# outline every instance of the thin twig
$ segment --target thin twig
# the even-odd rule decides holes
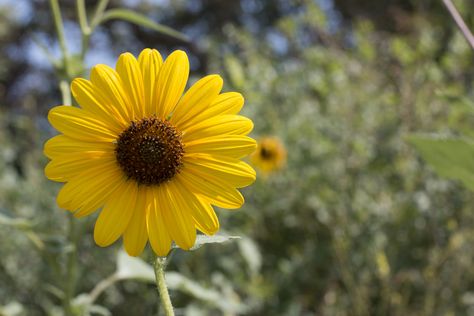
[[[467,41],[474,50],[474,36],[471,32],[453,3],[452,2],[451,0],[443,0],[444,5],[445,5],[448,10]]]

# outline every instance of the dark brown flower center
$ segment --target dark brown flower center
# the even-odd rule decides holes
[[[274,154],[273,150],[269,149],[265,147],[262,147],[260,151],[260,155],[263,160],[269,160],[273,158]]]
[[[129,127],[120,134],[117,140],[115,151],[117,161],[124,173],[130,178],[136,180],[139,184],[150,185],[157,185],[174,177],[179,171],[182,165],[182,159],[184,152],[181,140],[181,134],[168,121],[159,119],[155,117],[149,117],[131,123]]]

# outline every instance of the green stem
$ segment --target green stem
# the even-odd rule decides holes
[[[452,17],[455,22],[472,49],[474,49],[474,36],[469,29],[469,28],[464,21],[462,17],[451,0],[443,0],[443,2],[446,7],[450,13]]]
[[[61,80],[59,84],[60,92],[61,90],[62,100],[62,105],[72,105],[72,102],[70,90],[69,86],[70,86],[69,82],[65,80]]]
[[[84,0],[77,0],[76,2],[76,6],[78,17],[79,23],[82,33],[87,34],[91,33],[90,32],[90,29],[88,25],[86,11],[85,4]]]
[[[97,5],[96,8],[96,9],[91,22],[91,31],[99,24],[102,17],[108,4],[109,0],[100,0]]]
[[[49,1],[51,9],[56,30],[58,37],[59,45],[63,56],[63,65],[66,72],[68,74],[69,69],[68,64],[69,56],[65,39],[64,32],[64,27],[59,6],[58,0],[51,0]]]
[[[109,287],[121,279],[115,274],[114,274],[98,283],[94,288],[89,294],[90,304],[94,303],[99,296],[104,291]]]
[[[166,316],[174,316],[173,306],[172,305],[168,290],[165,279],[165,274],[164,272],[166,264],[166,257],[157,257],[155,261],[154,266],[156,281],[157,286],[160,296],[163,308]]]
[[[71,303],[74,297],[77,279],[77,244],[76,219],[69,215],[69,239],[71,247],[68,253],[66,267],[66,283],[65,287],[64,294],[63,306],[67,315],[70,316],[74,315]]]
[[[79,23],[82,35],[81,42],[81,61],[83,61],[89,45],[89,40],[91,33],[91,29],[88,24],[87,19],[85,4],[84,0],[77,0],[76,5]]]

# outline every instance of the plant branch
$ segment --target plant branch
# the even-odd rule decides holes
[[[467,41],[470,45],[473,50],[474,48],[474,37],[473,35],[464,21],[462,17],[451,0],[443,0],[443,2],[447,9],[450,13],[455,22]]]
[[[69,56],[64,33],[64,27],[59,6],[58,0],[51,0],[49,1],[51,9],[56,30],[58,38],[59,45],[62,53],[64,70],[68,73],[68,64]]]
[[[165,275],[164,272],[166,264],[166,257],[157,257],[154,264],[154,268],[156,280],[157,287],[159,292],[163,308],[166,316],[174,316],[173,306],[172,305],[168,290],[165,279]]]

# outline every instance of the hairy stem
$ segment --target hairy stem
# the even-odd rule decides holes
[[[155,261],[154,266],[156,281],[157,286],[160,296],[162,304],[161,304],[166,316],[174,316],[173,306],[172,305],[168,290],[165,279],[165,273],[164,273],[166,262],[166,257],[157,257]]]

